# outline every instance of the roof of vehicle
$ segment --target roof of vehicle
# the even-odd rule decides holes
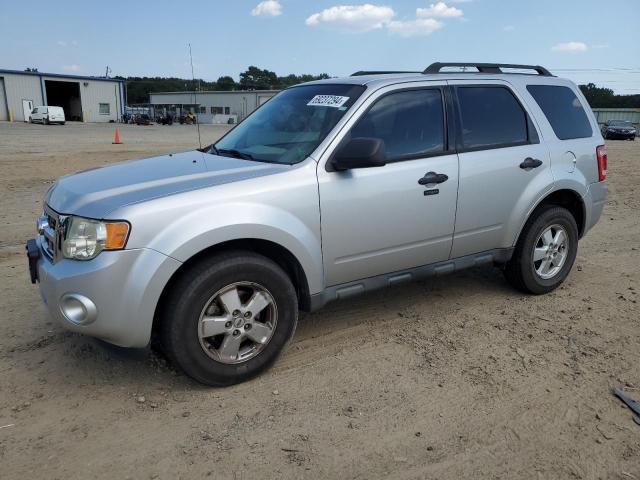
[[[540,80],[544,83],[570,83],[553,75],[543,67],[539,66],[507,64],[469,63],[434,63],[421,72],[393,71],[358,71],[348,77],[334,78],[305,83],[305,85],[314,84],[343,84],[364,85],[376,88],[396,83],[447,80],[505,80],[512,81],[517,78],[523,78]],[[441,71],[446,68],[458,68],[458,71]]]

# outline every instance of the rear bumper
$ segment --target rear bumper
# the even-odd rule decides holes
[[[603,181],[590,184],[585,195],[583,196],[583,200],[585,208],[585,226],[583,235],[587,233],[598,221],[602,214],[604,207],[608,190],[608,185],[606,181]]]
[[[149,343],[156,306],[164,287],[181,263],[154,250],[146,249],[136,249],[101,253],[91,261],[77,261],[65,259],[53,263],[41,255],[37,262],[37,273],[41,296],[51,315],[66,329],[98,338],[123,347],[144,347]],[[85,310],[85,316],[76,316],[77,309]]]

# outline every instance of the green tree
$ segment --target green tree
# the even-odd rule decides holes
[[[598,87],[592,83],[578,86],[592,108],[640,108],[640,95],[616,95],[612,89],[602,87]]]
[[[263,70],[255,66],[250,66],[246,71],[241,73],[239,85],[241,90],[265,90],[277,88],[278,84],[278,80],[277,75],[273,72],[265,69]]]
[[[202,79],[187,79],[172,77],[114,77],[126,81],[127,99],[128,105],[149,103],[149,94],[153,92],[178,92],[191,91],[199,87],[200,91],[220,91],[270,89],[282,89],[300,83],[321,79],[331,78],[325,73],[319,75],[305,74],[300,75],[292,74],[278,77],[274,72],[252,66],[240,75],[240,82],[236,82],[231,76],[221,76],[215,81],[208,82]]]
[[[220,76],[216,82],[216,90],[227,91],[236,90],[237,84],[233,78],[229,76]]]

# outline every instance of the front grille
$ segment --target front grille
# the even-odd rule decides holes
[[[44,215],[46,222],[41,232],[41,243],[43,252],[52,262],[56,262],[60,257],[62,242],[64,238],[64,222],[66,217],[60,215],[45,204],[44,211]]]

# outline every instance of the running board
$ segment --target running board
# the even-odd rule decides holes
[[[395,272],[328,287],[324,291],[311,296],[311,311],[315,311],[330,302],[347,298],[371,291],[399,284],[447,274],[477,266],[493,264],[503,264],[510,260],[513,253],[513,247],[482,252],[445,261]]]

